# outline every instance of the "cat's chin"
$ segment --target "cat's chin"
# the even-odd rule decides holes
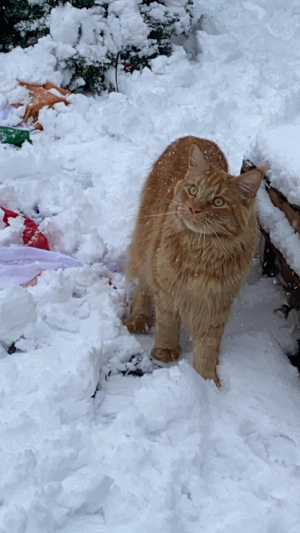
[[[191,221],[187,219],[184,219],[184,224],[185,224],[187,228],[196,233],[204,235],[205,234],[209,234],[210,232],[203,226],[197,225]]]

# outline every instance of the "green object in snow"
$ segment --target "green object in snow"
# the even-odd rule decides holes
[[[26,141],[31,142],[29,131],[25,130],[22,130],[14,128],[2,126],[0,126],[0,142],[3,143],[11,144],[19,147]]]

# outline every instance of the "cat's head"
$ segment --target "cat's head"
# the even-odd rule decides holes
[[[193,144],[190,149],[189,158],[189,166],[185,178],[176,184],[173,202],[178,217],[189,229],[195,232],[205,234],[230,234],[237,235],[242,228],[248,221],[252,206],[264,174],[262,169],[253,169],[244,174],[237,177],[231,175],[208,163],[197,144]]]

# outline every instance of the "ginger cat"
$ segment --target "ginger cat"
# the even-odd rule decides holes
[[[138,286],[134,295],[130,316],[124,322],[131,333],[146,333],[153,323],[154,311],[156,316],[155,345],[151,353],[154,358],[166,362],[175,361],[181,352],[179,342],[181,323],[187,327],[192,336],[194,356],[194,368],[204,379],[213,379],[219,387],[220,382],[216,371],[220,342],[232,303],[240,288],[250,263],[258,238],[258,226],[255,211],[255,198],[263,177],[263,171],[257,168],[237,177],[229,174],[225,156],[216,144],[208,140],[189,136],[177,140],[168,147],[155,163],[144,185],[137,222],[130,247],[127,265],[127,276],[138,279]]]

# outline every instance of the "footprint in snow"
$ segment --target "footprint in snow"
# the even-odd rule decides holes
[[[292,438],[286,435],[280,434],[270,434],[268,435],[260,433],[251,423],[252,428],[250,429],[248,424],[243,428],[242,433],[246,443],[255,455],[256,455],[267,462],[275,462],[287,466],[295,465],[297,463],[298,455],[296,444]]]

